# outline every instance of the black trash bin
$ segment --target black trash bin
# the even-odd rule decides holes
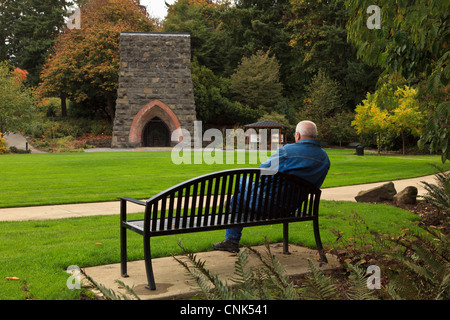
[[[360,156],[364,156],[364,147],[360,145],[357,145],[356,148],[356,155]]]

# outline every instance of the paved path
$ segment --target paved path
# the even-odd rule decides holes
[[[49,206],[26,207],[14,208],[0,208],[0,221],[42,220],[101,215],[106,215],[119,214],[119,201],[114,201],[110,202],[104,202],[80,204],[53,205]],[[386,182],[373,183],[360,185],[322,189],[322,195],[321,199],[325,200],[344,201],[355,201],[354,197],[362,190],[367,190],[379,185],[386,183]],[[397,192],[399,192],[408,186],[417,186],[420,195],[425,192],[420,182],[425,181],[431,183],[435,183],[435,178],[433,174],[429,176],[393,181]],[[128,213],[132,213],[143,212],[144,207],[128,203]]]
[[[17,133],[9,133],[4,135],[5,141],[6,146],[11,147],[11,146],[15,146],[17,148],[22,150],[26,150],[27,146],[26,145],[27,141],[25,137],[21,134]],[[30,144],[28,144],[28,148],[30,149],[32,153],[44,153],[44,152],[38,149],[37,149]]]

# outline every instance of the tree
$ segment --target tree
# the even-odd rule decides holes
[[[430,152],[436,152],[440,149],[443,164],[448,159],[450,147],[449,149],[450,136],[449,132],[450,124],[450,85],[444,86],[440,84],[436,91],[431,91],[424,89],[425,85],[422,85],[419,91],[419,95],[420,103],[426,106],[429,111],[429,116],[425,124],[425,131],[422,135],[418,143],[419,147],[423,149],[427,146]]]
[[[308,97],[305,104],[306,108],[306,113],[319,124],[323,123],[325,119],[331,117],[340,112],[343,108],[340,91],[340,87],[338,82],[331,79],[324,70],[320,69],[316,75],[313,78],[308,88]]]
[[[396,108],[392,112],[391,118],[390,120],[397,134],[402,136],[402,151],[405,155],[405,134],[409,133],[415,136],[420,136],[423,130],[423,125],[425,118],[424,114],[420,109],[418,100],[416,98],[417,94],[417,90],[406,86],[403,88],[399,87],[395,93],[395,95],[398,99]]]
[[[427,91],[432,94],[437,94],[439,89],[449,85],[450,69],[449,34],[448,29],[450,21],[449,11],[450,5],[448,1],[433,0],[409,1],[397,1],[381,0],[376,3],[380,8],[381,29],[368,29],[365,22],[369,17],[365,10],[374,2],[370,0],[347,0],[350,16],[347,26],[349,40],[358,46],[358,56],[363,58],[367,63],[380,66],[390,73],[396,72],[404,76],[411,84],[418,83],[421,79],[425,79]],[[425,132],[420,139],[422,148],[428,141],[432,152],[440,150],[443,163],[448,158],[450,151],[448,147],[450,132],[450,104],[449,100],[443,100],[436,106],[429,106],[429,117]]]
[[[255,120],[260,113],[230,99],[229,86],[230,80],[216,75],[209,69],[205,66],[200,65],[195,56],[191,65],[192,77],[194,88],[195,101],[196,105],[197,118],[203,121],[206,125],[206,127],[214,125],[218,126],[229,125],[235,125],[239,123],[243,124],[247,122],[249,123]]]
[[[307,96],[304,100],[304,108],[299,113],[298,117],[301,119],[308,119],[316,123],[319,128],[319,138],[328,142],[337,142],[342,143],[343,138],[342,135],[351,131],[349,120],[351,116],[345,109],[342,101],[341,88],[340,84],[336,81],[331,79],[324,70],[320,69],[316,75],[315,75],[307,88]],[[339,119],[339,125],[343,125],[340,129],[335,126],[337,123],[336,119]]]
[[[52,95],[57,94],[78,102],[86,100],[92,97],[103,97],[106,106],[100,106],[107,117],[112,121],[115,115],[115,98],[118,84],[120,55],[120,33],[124,31],[137,31],[146,32],[155,30],[155,23],[146,14],[145,10],[137,5],[134,0],[92,0],[81,7],[81,13],[82,21],[80,30],[67,30],[60,35],[55,45],[54,50],[43,69],[39,91],[41,95]]]
[[[11,72],[7,62],[0,62],[0,132],[3,134],[20,130],[23,126],[32,116],[35,104],[32,91],[23,84],[28,72],[17,68],[12,72]]]
[[[235,72],[231,77],[230,91],[235,95],[237,101],[249,106],[252,110],[258,110],[261,106],[263,110],[268,111],[272,105],[275,105],[282,96],[282,85],[279,80],[279,66],[278,62],[274,56],[269,57],[269,52],[258,51],[257,53],[249,58],[243,57],[241,62]]]
[[[399,87],[394,87],[388,82],[381,87],[373,94],[368,93],[366,98],[362,104],[357,106],[356,111],[355,119],[352,123],[357,130],[357,133],[375,134],[377,136],[378,154],[380,154],[381,144],[381,138],[384,133],[392,132],[402,137],[402,150],[405,155],[405,135],[410,134],[417,137],[421,134],[423,130],[425,117],[416,98],[417,90],[407,86]]]
[[[290,45],[294,50],[296,63],[293,67],[291,79],[297,78],[297,86],[307,93],[307,86],[320,69],[324,70],[332,80],[339,81],[343,106],[349,111],[353,111],[356,105],[360,103],[367,92],[372,91],[375,87],[380,71],[357,59],[355,46],[347,41],[347,31],[345,26],[349,16],[344,0],[316,1],[292,0],[292,17],[288,24],[290,28]]]
[[[169,6],[168,14],[163,24],[164,32],[188,32],[191,36],[191,46],[192,56],[197,59],[200,64],[205,66],[219,76],[221,76],[220,72],[223,68],[226,61],[223,56],[223,49],[226,45],[223,40],[221,32],[218,29],[218,22],[216,17],[221,10],[225,10],[230,6],[227,1],[192,0],[191,0],[178,0]]]
[[[48,53],[61,29],[65,23],[64,18],[71,1],[63,0],[2,0],[0,4],[0,24],[2,27],[0,31],[0,60],[7,60],[12,64],[28,71],[29,73],[27,82],[34,86],[38,84],[40,72]]]
[[[292,54],[292,49],[289,45],[289,39],[290,35],[287,22],[290,18],[291,5],[290,0],[237,0],[234,7],[232,7],[221,15],[222,21],[222,29],[229,38],[231,42],[225,52],[226,56],[230,61],[228,65],[229,70],[224,70],[228,76],[231,75],[243,56],[249,57],[261,49],[265,53],[270,50],[271,54],[279,61],[280,67],[280,80],[286,91],[291,71],[292,63],[295,57]]]
[[[356,107],[355,112],[356,112],[355,119],[351,124],[356,128],[358,135],[363,133],[371,135],[375,134],[377,138],[378,155],[380,155],[381,145],[381,136],[387,129],[391,125],[388,121],[388,112],[380,109],[376,102],[376,95],[368,93],[366,98],[361,104]]]

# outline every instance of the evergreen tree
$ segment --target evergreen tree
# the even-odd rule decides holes
[[[11,64],[28,71],[29,75],[27,81],[32,85],[37,85],[40,72],[50,49],[64,24],[65,24],[64,17],[66,16],[67,9],[72,3],[67,0],[2,0],[0,10],[0,23],[2,26],[0,33],[0,60],[8,60]]]
[[[249,58],[244,57],[235,72],[231,77],[230,91],[236,96],[236,100],[250,107],[251,109],[256,110],[260,108],[264,111],[270,111],[271,107],[276,104],[282,95],[282,85],[279,80],[279,66],[278,62],[274,56],[270,57],[268,52],[259,51]]]

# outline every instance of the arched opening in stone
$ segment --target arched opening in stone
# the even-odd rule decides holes
[[[172,132],[180,128],[180,124],[176,116],[169,107],[160,101],[154,100],[142,108],[135,117],[130,129],[129,140],[131,146],[138,147],[160,147],[164,146],[169,147],[179,142],[177,141],[171,141]]]
[[[170,147],[170,139],[171,135],[168,127],[162,119],[155,117],[148,122],[145,127],[142,135],[143,139],[142,143],[144,147]]]

